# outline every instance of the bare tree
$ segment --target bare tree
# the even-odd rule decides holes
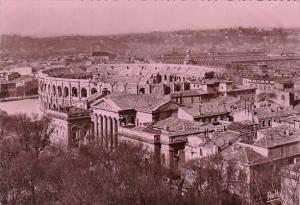
[[[30,117],[24,114],[20,114],[16,116],[15,115],[16,130],[16,134],[18,138],[20,141],[20,143],[24,150],[29,152],[32,154],[32,158],[38,158],[39,154],[50,142],[50,137],[53,133],[55,127],[54,126],[51,122],[50,118],[43,116],[40,120],[37,115],[34,115],[34,116],[30,118]]]

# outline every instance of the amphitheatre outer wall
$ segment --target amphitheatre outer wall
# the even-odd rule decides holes
[[[86,109],[89,101],[92,100],[96,93],[105,95],[111,92],[126,92],[134,94],[144,93],[145,94],[149,93],[162,94],[168,94],[163,91],[155,91],[160,89],[164,90],[164,86],[170,87],[170,92],[174,92],[181,91],[186,89],[184,85],[190,81],[188,80],[202,78],[206,72],[214,72],[217,74],[223,74],[226,70],[223,68],[209,67],[193,65],[165,64],[101,64],[88,67],[70,67],[56,68],[44,70],[38,73],[39,89],[40,109],[44,112],[49,109],[55,109],[73,106]],[[161,76],[160,82],[154,80],[157,75]],[[116,79],[113,82],[112,78]]]

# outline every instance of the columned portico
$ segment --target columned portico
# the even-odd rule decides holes
[[[119,126],[117,118],[113,116],[105,115],[94,113],[93,124],[94,122],[94,135],[96,139],[96,143],[99,143],[100,146],[102,146],[107,149],[116,147],[118,144],[118,126]]]

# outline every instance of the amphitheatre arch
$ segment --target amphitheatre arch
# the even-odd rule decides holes
[[[81,91],[81,97],[87,97],[87,92],[86,88],[82,88]]]
[[[164,94],[166,95],[171,93],[171,87],[169,86],[164,86]]]
[[[56,89],[54,84],[52,87],[52,92],[53,96],[56,96]]]
[[[145,94],[145,88],[140,88],[139,90],[139,94]]]
[[[58,94],[58,97],[61,97],[62,95],[62,91],[61,86],[58,86],[57,90]]]
[[[68,97],[69,95],[69,91],[68,87],[65,87],[64,90],[64,97]]]
[[[78,97],[78,95],[77,88],[73,87],[72,88],[71,93],[73,98],[74,97]]]
[[[92,88],[91,93],[92,96],[94,94],[97,93],[97,89],[96,88]]]
[[[181,86],[177,84],[175,84],[174,87],[174,91],[176,92],[180,92],[181,90]]]

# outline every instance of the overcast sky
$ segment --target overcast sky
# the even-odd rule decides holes
[[[1,4],[0,17],[0,28],[2,33],[37,36],[70,35],[74,34],[87,35],[94,35],[157,31],[164,31],[184,29],[197,29],[220,28],[241,26],[272,27],[300,27],[300,1],[262,1],[264,2],[252,1],[241,2],[221,1],[191,1],[187,2],[181,1],[172,2],[164,1],[100,1],[90,1],[86,0],[76,1],[68,1],[28,0],[0,0]]]

